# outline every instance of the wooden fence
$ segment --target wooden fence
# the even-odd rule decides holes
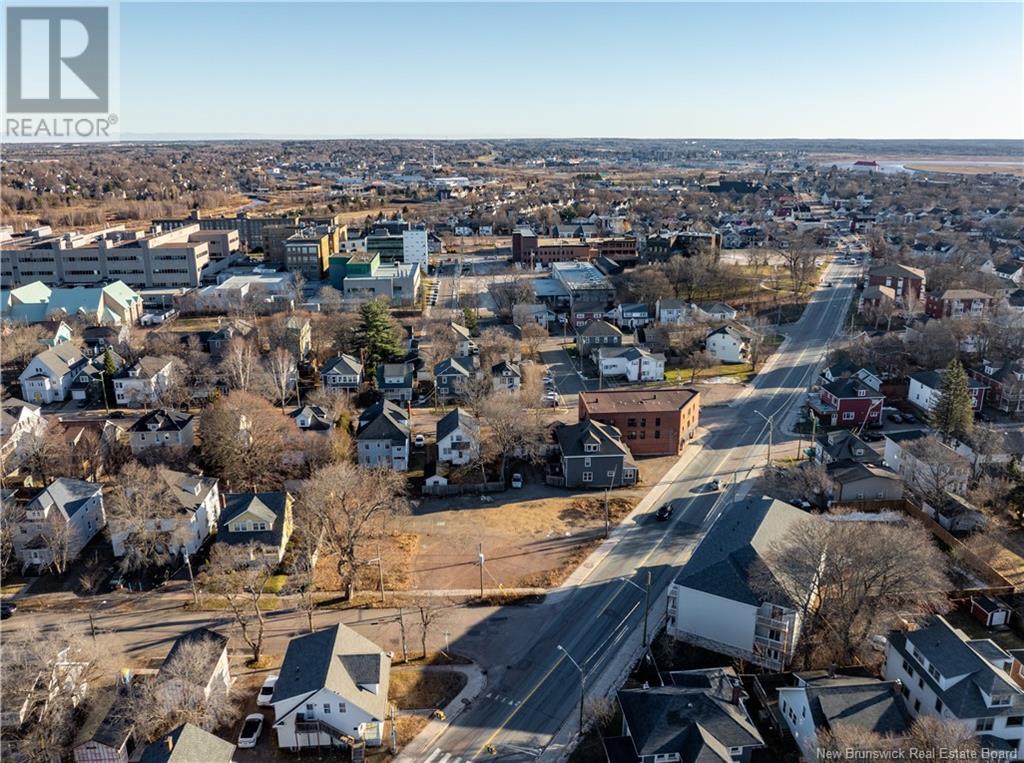
[[[504,491],[508,488],[504,482],[489,482],[485,483],[450,484],[444,485],[423,485],[420,493],[424,496],[452,496],[470,494],[495,493]]]

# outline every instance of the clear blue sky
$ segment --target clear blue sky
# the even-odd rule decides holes
[[[142,3],[124,2],[121,7],[121,131],[133,134],[370,137],[533,137],[1024,138],[1022,4],[882,3],[558,4]]]

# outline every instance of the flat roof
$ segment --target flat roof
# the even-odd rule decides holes
[[[622,389],[593,392],[581,392],[579,397],[590,414],[614,413],[624,413],[634,411],[652,411],[681,410],[698,397],[699,393],[695,388],[662,388],[658,389]]]

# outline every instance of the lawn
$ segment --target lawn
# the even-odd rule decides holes
[[[457,671],[428,671],[418,668],[399,668],[391,671],[389,699],[401,710],[426,709],[443,709],[466,685],[466,676]]]
[[[735,378],[737,382],[744,383],[748,382],[754,373],[750,363],[741,364],[721,364],[697,371],[695,381],[718,377]],[[681,368],[665,370],[665,380],[670,382],[687,384],[691,383],[692,369]]]

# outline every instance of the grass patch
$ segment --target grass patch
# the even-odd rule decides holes
[[[697,370],[695,380],[718,377],[734,377],[743,382],[747,382],[753,375],[752,365],[746,362],[741,364],[723,364]],[[681,368],[665,370],[665,380],[676,383],[691,383],[692,369]]]
[[[263,588],[263,593],[277,595],[282,591],[288,580],[288,576],[281,574],[270,576]]]
[[[466,686],[466,678],[462,673],[455,671],[427,671],[417,668],[392,670],[390,680],[390,699],[401,710],[428,708],[443,708]]]
[[[227,602],[223,597],[215,595],[205,594],[200,597],[200,603],[197,607],[192,601],[187,602],[183,607],[189,611],[224,611],[231,610]],[[281,608],[284,604],[275,596],[260,596],[260,607],[264,612],[271,611],[275,611]]]

